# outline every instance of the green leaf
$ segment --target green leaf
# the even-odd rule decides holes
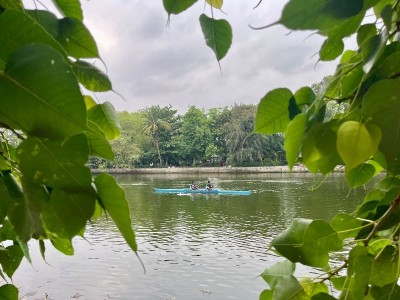
[[[345,38],[350,36],[356,32],[364,18],[365,12],[365,7],[364,8],[361,12],[354,16],[343,20],[335,26],[330,28],[325,31],[325,35],[329,38],[335,40],[342,40]],[[363,5],[366,6],[366,3]]]
[[[400,71],[400,52],[395,52],[387,57],[383,63],[381,64],[377,70],[376,75],[381,79],[387,79],[394,78]]]
[[[213,19],[215,18],[210,18],[204,14],[202,14],[199,19],[203,34],[206,41],[207,46],[211,48],[214,52],[218,61],[225,57],[232,43],[232,29],[230,25],[227,21],[223,19],[219,20]]]
[[[0,242],[11,240],[15,241],[17,238],[16,232],[9,221],[9,220],[6,219],[2,221],[0,229]]]
[[[357,42],[360,48],[361,47],[362,47],[365,42],[376,35],[377,34],[377,30],[375,24],[364,24],[358,29],[357,34]]]
[[[54,138],[63,138],[83,131],[86,127],[86,111],[83,99],[77,82],[71,68],[59,53],[50,47],[45,45],[34,44],[21,47],[14,53],[8,62],[5,72],[0,72],[0,93],[2,97],[2,103],[0,107],[0,117],[2,122],[15,129],[20,129],[31,135],[36,136]]]
[[[387,32],[384,29],[380,34],[372,37],[366,40],[363,44],[361,48],[361,54],[365,63],[364,64],[363,69],[365,73],[368,73],[379,59],[381,55],[385,48],[388,38]]]
[[[343,290],[343,289],[347,276],[332,276],[330,280],[333,285],[334,288],[340,291]]]
[[[380,252],[373,262],[370,278],[370,282],[372,285],[383,286],[390,284],[394,284],[398,281],[400,267],[399,262],[398,250],[393,246],[386,246],[382,252]]]
[[[266,94],[261,100],[258,106],[256,116],[254,130],[255,133],[270,134],[276,133],[280,133],[285,131],[290,121],[288,112],[289,102],[293,95],[290,90],[284,88],[280,88],[271,91]]]
[[[349,258],[348,277],[345,284],[344,291],[346,291],[346,287],[347,287],[353,299],[361,299],[363,298],[368,287],[372,265],[373,261],[371,256],[367,252],[367,248],[360,246],[356,246],[350,251]]]
[[[319,52],[320,57],[321,61],[330,61],[335,59],[340,55],[343,53],[344,48],[344,44],[342,40],[340,39],[333,39],[329,38],[324,41],[324,42]]]
[[[331,123],[317,123],[306,135],[303,141],[302,154],[303,162],[310,171],[314,173],[320,171],[324,174],[330,173],[341,160],[336,150],[336,133],[331,128]]]
[[[76,58],[98,58],[99,56],[98,48],[94,39],[90,32],[82,22],[77,19],[67,17],[59,21],[59,32],[58,39],[59,43],[63,46],[70,55]]]
[[[49,11],[45,10],[26,10],[25,12],[33,19],[44,28],[47,32],[49,34],[55,39],[57,39],[58,35],[59,24],[59,20],[56,15]]]
[[[7,62],[11,54],[20,47],[27,44],[36,43],[40,43],[49,45],[59,52],[64,54],[64,50],[51,34],[50,34],[35,20],[22,12],[14,10],[7,10],[0,15],[0,40],[2,41],[0,45],[0,57],[3,61]]]
[[[221,9],[223,5],[223,0],[206,0],[207,3],[211,6],[218,9]]]
[[[327,285],[323,283],[319,282],[314,282],[309,278],[304,278],[300,280],[300,283],[303,288],[303,289],[309,297],[311,297],[318,294],[324,294],[329,292]]]
[[[39,246],[41,255],[44,261],[46,260],[45,257],[45,251],[46,249],[44,241],[40,239],[39,242]]]
[[[321,293],[323,292],[316,294],[311,297],[311,300],[335,300],[337,299],[332,296],[326,293]]]
[[[21,187],[14,177],[10,176],[5,178],[7,180],[6,184],[10,197],[11,203],[8,215],[9,220],[18,236],[21,242],[27,242],[33,235],[36,237],[45,236],[44,230],[41,223],[40,212],[43,202],[46,201],[46,196],[45,192],[27,185],[25,178],[21,179],[25,189],[23,194]]]
[[[293,275],[295,270],[295,264],[287,260],[286,260],[279,262],[270,267],[265,269],[261,276],[269,285],[272,290],[275,289],[276,285],[278,284],[279,280],[283,278],[283,276]]]
[[[308,87],[303,87],[301,88],[295,92],[294,96],[296,103],[298,107],[302,107],[304,105],[309,105],[314,102],[314,101],[316,98],[316,96],[312,88]]]
[[[380,287],[378,286],[372,286],[369,291],[369,292],[373,299],[388,300],[395,300],[400,299],[400,286],[396,284],[391,284]]]
[[[372,124],[365,124],[354,121],[347,121],[342,124],[338,130],[337,141],[337,149],[346,166],[346,170],[349,171],[364,162],[377,152],[379,143],[381,139],[381,133],[380,128]]]
[[[164,8],[169,15],[172,14],[178,14],[182,12],[190,7],[195,3],[198,1],[196,0],[163,0],[163,2]]]
[[[102,131],[96,124],[89,120],[88,125],[91,130],[90,132],[86,132],[87,137],[89,145],[90,153],[91,156],[95,156],[106,159],[111,160],[115,159],[114,158],[114,154],[111,146],[109,142],[105,137],[103,132]]]
[[[393,170],[400,164],[400,153],[398,150],[400,147],[400,96],[398,92],[400,89],[400,83],[396,80],[382,80],[373,85],[364,96],[362,113],[365,119],[374,124],[379,126],[382,132],[382,139],[379,148],[385,156],[389,170]]]
[[[45,238],[46,234],[42,224],[41,217],[42,208],[49,199],[49,195],[44,186],[38,185],[28,181],[24,176],[22,179],[22,183],[24,194],[24,202],[20,202],[18,206],[14,209],[13,214],[18,214],[14,217],[24,223],[20,225],[29,230],[27,235],[23,235],[20,231],[19,237],[22,242],[27,242],[32,235],[35,238]]]
[[[273,292],[270,290],[264,290],[260,295],[259,300],[273,300]]]
[[[67,193],[53,188],[51,195],[50,200],[44,207],[42,211],[42,217],[46,230],[50,237],[56,236],[57,238],[66,239],[71,239],[82,231],[85,227],[88,220],[90,219],[94,212],[95,202],[95,198],[86,194],[81,194]]]
[[[276,237],[272,242],[272,246],[282,255],[293,262],[299,262],[306,265],[323,268],[327,265],[330,251],[339,250],[342,248],[342,243],[338,235],[326,221],[320,220],[313,220],[300,219],[293,221],[289,228]]]
[[[13,10],[21,10],[23,7],[22,1],[20,0],[0,0],[0,6],[1,6],[6,9]]]
[[[74,249],[72,243],[73,242],[69,239],[62,239],[54,236],[51,238],[51,242],[54,247],[59,251],[66,255],[73,255],[74,253]]]
[[[274,290],[273,297],[273,299],[278,299],[303,300],[309,300],[309,298],[298,281],[294,276],[283,276],[276,286]]]
[[[279,23],[280,23],[290,29],[314,29],[325,30],[335,26],[341,21],[356,15],[363,10],[363,0],[355,0],[351,1],[345,0],[331,0],[327,1],[313,0],[291,0],[284,8]]]
[[[115,180],[111,175],[107,174],[100,174],[95,178],[95,182],[101,202],[105,209],[111,217],[117,226],[119,230],[122,234],[125,240],[133,251],[137,252],[137,245],[135,239],[135,235],[131,225],[131,220],[128,203],[125,197],[125,193],[123,189],[119,187]]]
[[[306,129],[307,123],[307,115],[305,114],[298,115],[289,123],[285,132],[285,137],[284,146],[286,154],[286,158],[290,169],[292,169],[298,158],[303,140]]]
[[[45,185],[67,191],[75,192],[79,191],[92,192],[91,184],[92,180],[90,169],[84,165],[88,162],[89,150],[86,135],[80,134],[72,137],[64,142],[56,141],[42,140],[35,138],[28,138],[18,147],[18,159],[22,173],[31,181],[36,183]]]
[[[97,125],[104,133],[106,138],[110,140],[118,138],[120,134],[120,126],[119,122],[118,117],[112,104],[108,102],[104,102],[106,103],[96,105],[88,110],[88,119]]]
[[[2,267],[3,272],[5,273],[11,278],[20,264],[24,256],[22,251],[19,245],[13,245],[5,248],[0,248],[0,263]]]
[[[11,200],[10,201],[10,196],[8,195],[8,191],[5,180],[4,179],[5,176],[11,176],[8,174],[5,175],[0,177],[0,193],[1,197],[0,206],[0,223],[3,222],[4,218],[6,217]]]
[[[94,92],[102,92],[112,90],[112,84],[107,75],[93,65],[87,62],[79,60],[74,63],[73,67],[76,74],[79,82],[87,89]]]
[[[53,0],[54,3],[58,8],[63,15],[66,16],[75,18],[81,21],[83,20],[83,14],[81,6],[80,0]]]
[[[332,220],[332,228],[336,231],[338,235],[342,240],[348,238],[354,238],[358,233],[361,229],[363,225],[363,221],[360,220],[356,218],[351,215],[343,213],[339,213],[339,214],[335,216]]]
[[[392,20],[393,18],[393,14],[392,7],[389,5],[388,5],[382,10],[381,15],[381,17],[383,20],[386,27],[389,32],[392,30],[393,24]]]
[[[18,290],[14,285],[10,284],[7,284],[0,286],[0,298],[3,300],[18,300]]]
[[[97,103],[91,96],[87,95],[84,96],[85,107],[86,105],[86,110],[88,110],[96,105],[97,105]]]
[[[365,74],[363,70],[362,65],[358,65],[360,66],[355,67],[348,71],[341,77],[340,88],[340,97],[349,97],[353,96],[354,98],[354,93],[359,89]]]
[[[350,187],[353,188],[361,186],[369,182],[376,174],[376,170],[374,164],[367,162],[366,162],[350,170],[346,170],[346,179]]]

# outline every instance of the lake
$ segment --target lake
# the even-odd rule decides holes
[[[131,252],[110,220],[104,217],[88,226],[84,239],[74,238],[75,255],[70,257],[57,252],[47,242],[46,263],[40,256],[37,243],[30,243],[33,266],[25,261],[14,276],[14,283],[20,290],[20,299],[88,299],[92,300],[113,299],[257,299],[267,285],[259,276],[265,268],[274,264],[279,258],[268,249],[271,240],[289,225],[294,218],[316,218],[329,220],[339,212],[352,212],[361,201],[366,192],[363,188],[353,190],[349,189],[342,174],[335,174],[325,178],[306,174],[268,174],[234,175],[225,174],[211,175],[121,175],[115,176],[126,192],[132,214],[133,224],[139,249],[138,256]],[[192,179],[204,186],[208,178],[217,188],[252,191],[251,196],[209,195],[178,195],[153,193],[153,188],[187,188]]]

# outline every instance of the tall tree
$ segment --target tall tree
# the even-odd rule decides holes
[[[223,162],[226,161],[228,153],[227,149],[226,140],[226,125],[231,119],[231,111],[227,106],[222,108],[213,108],[209,110],[207,116],[212,136],[213,144],[209,147],[214,150],[215,154],[218,156],[219,160]]]
[[[181,135],[180,138],[180,152],[183,158],[187,160],[191,159],[193,164],[197,161],[203,160],[205,157],[205,152],[207,148],[212,142],[212,138],[211,131],[208,125],[207,115],[201,110],[192,105],[182,117]]]
[[[160,167],[163,164],[159,144],[159,136],[161,131],[169,131],[172,129],[172,125],[169,121],[169,114],[166,114],[166,111],[171,111],[171,106],[162,108],[158,105],[152,106],[147,108],[142,111],[145,119],[143,127],[143,132],[152,136],[154,146],[156,147],[159,163]]]

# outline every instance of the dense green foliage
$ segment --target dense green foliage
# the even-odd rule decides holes
[[[344,165],[346,178],[351,187],[358,187],[370,182],[372,178],[382,172],[384,178],[374,186],[353,214],[337,214],[332,221],[299,219],[294,221],[289,228],[273,239],[272,246],[283,260],[265,270],[261,275],[270,287],[261,293],[260,299],[398,299],[400,295],[399,277],[400,273],[400,129],[400,51],[400,0],[290,0],[284,8],[278,21],[257,29],[263,29],[279,24],[291,30],[312,30],[326,38],[319,51],[320,61],[340,59],[335,73],[312,88],[304,87],[294,92],[286,88],[280,88],[269,92],[261,99],[257,112],[254,132],[266,134],[284,134],[286,155],[290,168],[300,161],[313,173],[330,174],[338,165]],[[299,279],[294,274],[297,263],[318,269],[316,277]],[[346,50],[344,40],[352,36],[357,44],[354,50]],[[223,42],[214,41],[214,49]]]
[[[269,136],[258,134],[252,134],[254,127],[255,115],[257,107],[253,105],[236,105],[230,108],[215,108],[206,113],[192,105],[185,114],[180,115],[170,106],[164,107],[152,106],[136,113],[118,112],[121,129],[121,133],[119,139],[110,142],[116,156],[114,161],[95,159],[91,159],[91,167],[103,169],[116,168],[186,166],[218,166],[225,164],[236,166],[281,165],[286,165],[283,136],[278,134]]]
[[[24,257],[30,262],[28,242],[30,247],[39,247],[44,258],[47,245],[44,241],[48,239],[56,249],[67,255],[72,255],[74,251],[72,240],[75,236],[83,236],[87,222],[96,218],[104,211],[113,219],[129,246],[136,252],[137,248],[127,203],[124,192],[109,174],[101,174],[94,179],[87,164],[90,157],[113,159],[114,155],[109,141],[119,137],[120,127],[113,106],[107,102],[99,104],[83,94],[81,89],[98,92],[112,90],[112,85],[106,74],[94,66],[89,59],[100,59],[96,43],[88,30],[82,22],[83,18],[79,0],[54,0],[62,17],[58,18],[55,12],[25,9],[21,1],[0,1],[0,191],[0,276],[8,283]],[[11,283],[0,286],[0,299],[18,299],[18,291]]]

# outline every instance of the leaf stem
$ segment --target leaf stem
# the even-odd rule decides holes
[[[370,241],[375,235],[385,220],[389,219],[388,218],[395,210],[399,205],[400,203],[400,193],[392,203],[388,210],[385,213],[385,214],[376,221],[372,230],[365,240],[363,241],[365,246],[369,246],[368,245]]]

